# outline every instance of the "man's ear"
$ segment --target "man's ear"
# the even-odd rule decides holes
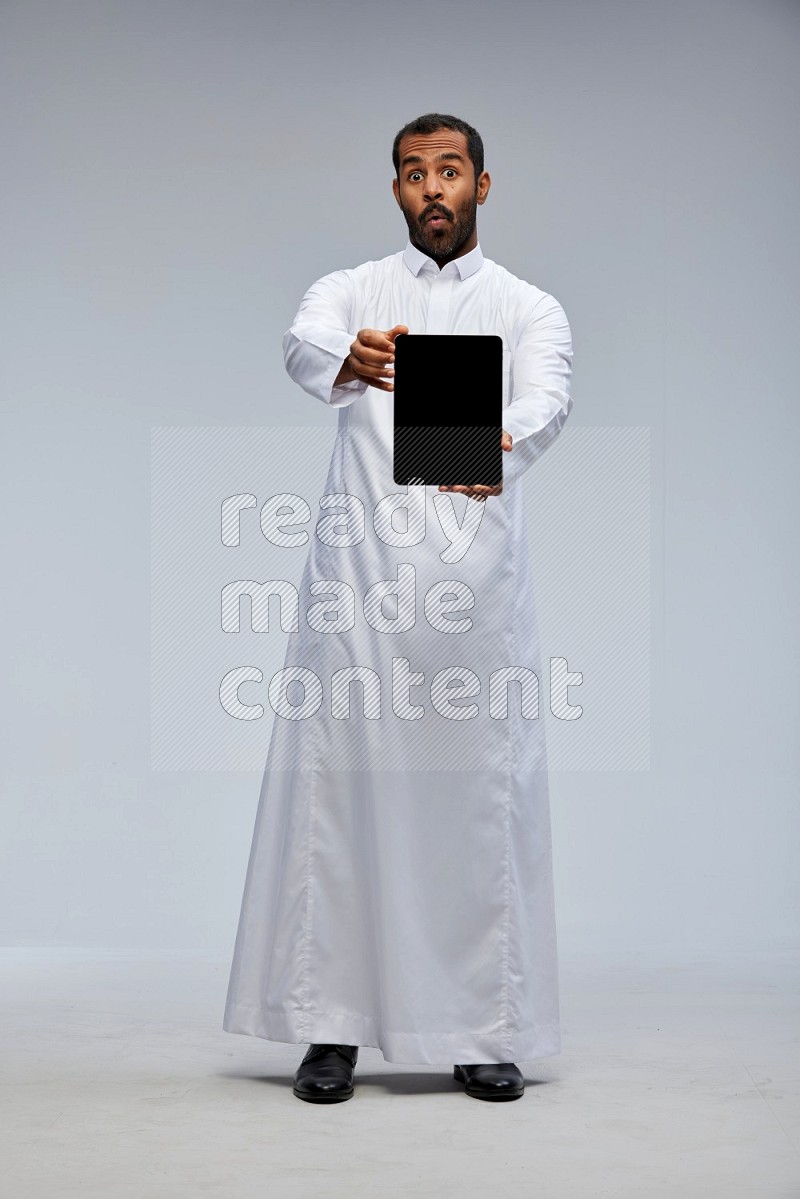
[[[402,207],[400,200],[399,191],[399,184],[396,176],[392,181],[392,188],[394,196],[398,204],[398,206]]]

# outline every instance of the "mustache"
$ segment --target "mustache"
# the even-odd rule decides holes
[[[434,207],[423,213],[420,219],[422,223],[426,222],[431,215],[438,215],[451,220],[452,220],[454,215],[439,207]]]

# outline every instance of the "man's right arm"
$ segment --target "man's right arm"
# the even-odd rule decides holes
[[[355,378],[346,361],[358,333],[351,328],[355,283],[353,270],[337,270],[313,283],[303,297],[292,325],[284,334],[282,343],[286,369],[291,378],[308,393],[334,408],[349,405],[367,390],[368,383]]]

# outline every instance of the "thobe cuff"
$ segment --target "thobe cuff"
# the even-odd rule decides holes
[[[367,390],[368,383],[357,380],[335,385],[334,381],[350,351],[355,335],[348,332],[319,327],[311,329],[295,325],[283,335],[283,350],[286,367],[290,376],[308,392],[334,408],[342,407],[350,404]],[[302,349],[302,357],[297,357]]]
[[[517,397],[503,412],[501,427],[512,436],[512,451],[503,451],[503,484],[520,478],[549,447],[559,434],[573,406],[572,397],[562,393],[538,391]]]

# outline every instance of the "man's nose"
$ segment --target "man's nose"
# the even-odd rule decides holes
[[[426,183],[425,198],[426,202],[441,198],[442,194],[441,186],[438,179],[434,179],[431,183]]]

